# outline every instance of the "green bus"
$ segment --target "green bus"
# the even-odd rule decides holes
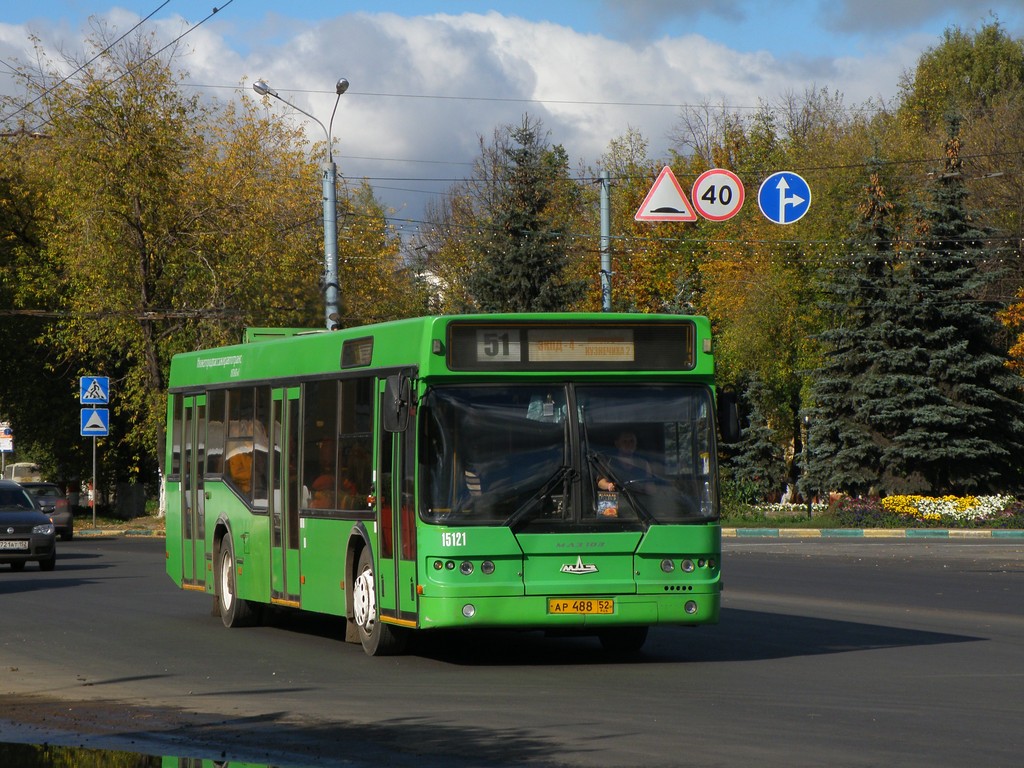
[[[183,589],[208,593],[227,628],[256,622],[268,604],[346,617],[345,640],[360,643],[369,656],[401,653],[411,632],[438,629],[517,628],[595,635],[608,650],[639,650],[651,626],[712,624],[719,619],[721,543],[717,473],[716,423],[727,440],[738,431],[734,402],[715,393],[709,321],[702,317],[599,313],[524,313],[414,318],[343,330],[249,329],[239,345],[175,355],[170,370],[165,489],[167,574]]]

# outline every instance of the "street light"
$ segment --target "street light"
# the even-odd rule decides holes
[[[337,329],[340,325],[338,302],[339,287],[338,280],[336,183],[336,166],[333,160],[332,133],[333,121],[341,95],[347,91],[349,84],[348,79],[342,78],[336,82],[336,101],[327,127],[316,117],[283,98],[261,78],[253,83],[253,90],[259,95],[272,97],[279,100],[313,120],[325,131],[326,145],[326,157],[322,168],[324,243],[325,270],[324,274],[325,296],[325,323],[328,330]]]
[[[804,457],[804,483],[806,496],[807,510],[807,517],[812,519],[813,513],[812,483],[810,475],[811,469],[810,444],[810,438],[811,420],[810,415],[805,413],[803,419],[805,430],[803,449]]]

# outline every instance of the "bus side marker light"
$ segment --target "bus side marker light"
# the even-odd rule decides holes
[[[416,594],[419,595],[423,595],[424,593],[424,589],[422,584],[418,584],[416,587]]]

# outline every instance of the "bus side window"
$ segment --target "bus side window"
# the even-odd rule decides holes
[[[225,437],[224,459],[228,479],[246,499],[252,500],[254,469],[254,392],[252,388],[246,387],[228,392],[228,411],[230,418],[227,423],[227,433]],[[264,429],[264,446],[266,441]]]
[[[206,429],[206,464],[205,471],[206,475],[221,475],[224,471],[225,429],[224,425],[226,398],[226,390],[213,390],[208,392],[207,403],[208,423]]]

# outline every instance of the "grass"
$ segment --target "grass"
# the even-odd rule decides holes
[[[79,507],[75,509],[74,524],[75,531],[96,529],[105,530],[148,530],[162,533],[165,529],[165,518],[159,516],[154,513],[135,517],[124,518],[113,516],[105,509],[98,509],[94,521],[92,509]]]

